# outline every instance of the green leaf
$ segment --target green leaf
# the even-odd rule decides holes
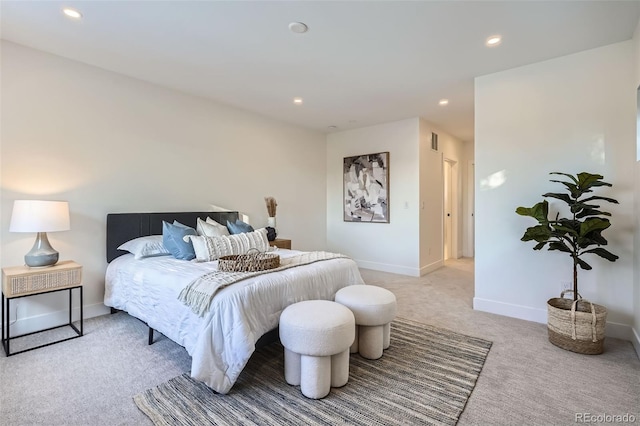
[[[521,240],[524,241],[529,241],[534,240],[538,242],[543,242],[548,241],[551,237],[551,232],[550,228],[544,225],[538,225],[536,226],[527,228]]]
[[[602,181],[603,176],[598,174],[591,174],[586,172],[578,173],[578,184],[579,188],[581,188],[583,192],[593,192],[589,189],[593,187],[597,187],[606,186],[610,187],[613,186],[609,183]]]
[[[577,232],[580,230],[581,222],[576,220],[565,218],[563,218],[557,221],[561,226],[569,228]]]
[[[611,225],[608,219],[604,219],[596,217],[591,217],[586,219],[581,225],[579,235],[584,238],[588,236],[589,233],[596,231],[601,231],[608,228]]]
[[[548,223],[548,202],[545,200],[536,204],[532,208],[520,207],[516,208],[516,213],[523,216],[527,216],[532,217],[537,220],[541,223]]]
[[[543,197],[547,197],[559,199],[565,202],[570,205],[576,202],[572,199],[571,199],[569,195],[561,193],[547,193],[543,194]]]
[[[617,255],[613,254],[607,250],[603,248],[596,248],[594,249],[593,249],[582,252],[582,254],[589,253],[593,253],[612,262],[613,262],[619,258]]]
[[[566,176],[573,180],[576,185],[580,182],[573,176],[573,175],[565,173],[559,172],[552,172],[548,174],[562,175]]]
[[[596,209],[600,209],[600,205],[591,204],[587,204],[579,202],[572,206],[571,207],[571,211],[572,213],[576,213],[576,218],[580,214],[580,218],[585,216],[582,214],[584,210],[590,210],[599,211]],[[608,216],[610,216],[610,214],[605,212],[601,213]]]
[[[590,208],[583,209],[580,213],[576,214],[576,218],[578,219],[589,216],[596,216],[598,215],[611,216],[611,213],[598,210]]]
[[[568,233],[575,236],[578,236],[578,232],[572,228],[560,225],[552,225],[553,229],[560,235],[564,235],[564,234]]]
[[[572,253],[572,251],[564,242],[558,241],[552,241],[549,246],[549,250],[558,250],[563,252]]]
[[[579,198],[580,194],[581,196],[582,194],[579,190],[578,186],[567,182],[556,180],[550,180],[551,182],[560,183],[566,186],[567,188],[570,192],[572,197],[575,199]]]
[[[537,244],[532,248],[535,250],[541,250],[547,243],[547,241],[544,241]]]
[[[608,244],[607,240],[601,235],[602,230],[598,230],[596,231],[590,232],[587,236],[583,237],[578,237],[577,243],[580,248],[585,248],[592,245],[598,245],[600,246]]]
[[[598,205],[594,205],[584,204],[580,202],[574,203],[576,204],[571,205],[571,209],[570,209],[572,213],[576,213],[580,212],[585,209],[592,208],[590,209],[595,209],[601,207]]]
[[[620,203],[616,200],[612,198],[606,197],[596,196],[592,196],[590,197],[579,201],[582,202],[582,203],[594,200],[602,200],[610,202],[615,204],[619,204]]]
[[[591,270],[592,268],[591,266],[584,261],[578,258],[577,260],[576,258],[577,264],[582,268],[580,269],[587,270]]]

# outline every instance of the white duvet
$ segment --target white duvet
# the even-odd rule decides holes
[[[256,342],[263,334],[277,326],[281,312],[286,306],[300,301],[319,299],[332,300],[337,290],[348,285],[364,284],[354,260],[342,258],[318,262],[281,271],[257,276],[234,284],[219,291],[214,298],[209,313],[202,318],[177,299],[181,290],[199,276],[217,269],[217,262],[199,262],[178,260],[170,256],[153,257],[137,260],[130,253],[112,261],[107,267],[105,285],[105,305],[128,312],[185,348],[192,357],[191,376],[205,383],[219,393],[228,393],[254,351]],[[300,253],[299,251],[278,249],[277,253],[283,258]]]

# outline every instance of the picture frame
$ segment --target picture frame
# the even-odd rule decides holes
[[[390,223],[389,186],[389,151],[353,156],[343,158],[343,221],[348,222]]]

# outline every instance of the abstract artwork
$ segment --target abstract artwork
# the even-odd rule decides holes
[[[389,223],[389,152],[345,157],[343,163],[344,221],[353,222]]]

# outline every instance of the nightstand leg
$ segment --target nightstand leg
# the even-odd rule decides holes
[[[69,289],[69,325],[73,324],[72,323],[72,289]]]
[[[5,309],[5,302],[4,293],[2,293],[2,297],[1,314],[0,316],[2,321],[2,338],[1,342],[4,350],[5,334],[5,315],[4,317]]]
[[[7,357],[11,355],[10,350],[10,300],[9,298],[5,298],[5,306],[6,328],[7,326],[6,335],[6,339],[3,343],[3,344],[5,351]],[[4,323],[3,325],[3,330],[4,328]]]
[[[81,285],[80,290],[80,334],[82,337],[83,333],[83,288]]]
[[[4,328],[5,324],[5,319],[4,314],[5,310],[4,301],[4,293],[2,293],[2,304],[0,308],[1,310],[1,314],[0,314],[2,325],[2,339],[1,341],[3,346],[4,346],[4,342],[5,332]]]

